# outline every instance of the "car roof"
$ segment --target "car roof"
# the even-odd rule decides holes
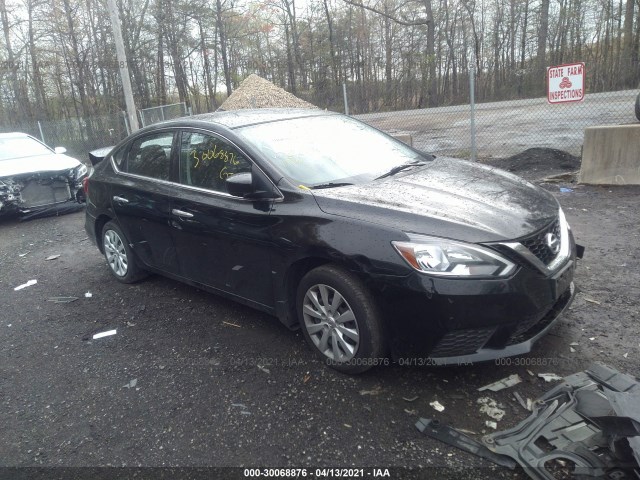
[[[173,124],[188,124],[194,121],[213,123],[219,124],[231,129],[262,123],[266,123],[297,118],[330,115],[334,115],[337,113],[316,109],[294,108],[266,108],[262,109],[247,109],[228,111],[221,111],[196,115],[188,117],[183,117],[169,121]]]

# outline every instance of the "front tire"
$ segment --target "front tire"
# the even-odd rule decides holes
[[[640,94],[638,94],[637,98],[636,96],[635,109],[635,113],[636,117],[640,122]]]
[[[337,266],[325,265],[312,270],[303,277],[297,289],[297,309],[299,321],[306,340],[312,347],[332,368],[345,373],[354,374],[363,372],[377,364],[384,351],[382,316],[373,296],[361,280],[349,272]]]
[[[113,221],[109,221],[103,226],[101,237],[103,251],[111,272],[114,277],[119,281],[123,283],[133,283],[147,276],[147,275],[136,263],[135,256],[128,243],[126,237],[117,223]]]

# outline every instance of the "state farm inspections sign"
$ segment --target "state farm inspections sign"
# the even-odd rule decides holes
[[[585,63],[576,63],[574,64],[568,64],[557,66],[548,67],[547,72],[547,84],[548,102],[552,104],[582,101],[584,97],[584,93]]]

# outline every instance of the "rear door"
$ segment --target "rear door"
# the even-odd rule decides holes
[[[225,179],[237,173],[248,172],[260,173],[253,162],[235,145],[221,136],[208,132],[184,129],[179,142],[179,172],[180,192],[176,195],[172,207],[172,231],[182,276],[206,285],[269,307],[274,306],[270,259],[271,239],[270,226],[273,219],[270,215],[272,201],[250,201],[230,195],[226,190]]]
[[[111,202],[118,221],[139,260],[146,265],[170,273],[177,274],[179,270],[170,227],[171,215],[171,198],[175,191],[175,186],[170,182],[173,178],[171,163],[177,131],[171,129],[148,134],[137,138],[124,149],[114,154],[114,163],[118,172],[116,180],[111,189]]]

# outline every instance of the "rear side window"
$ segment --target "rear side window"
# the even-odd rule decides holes
[[[180,183],[219,192],[227,193],[225,181],[229,177],[238,173],[251,172],[251,162],[231,144],[220,137],[214,135],[210,135],[193,132],[183,132],[180,147]]]
[[[134,141],[127,156],[126,172],[129,173],[162,180],[169,180],[170,176],[170,165],[171,151],[174,135],[172,131],[143,137]]]

